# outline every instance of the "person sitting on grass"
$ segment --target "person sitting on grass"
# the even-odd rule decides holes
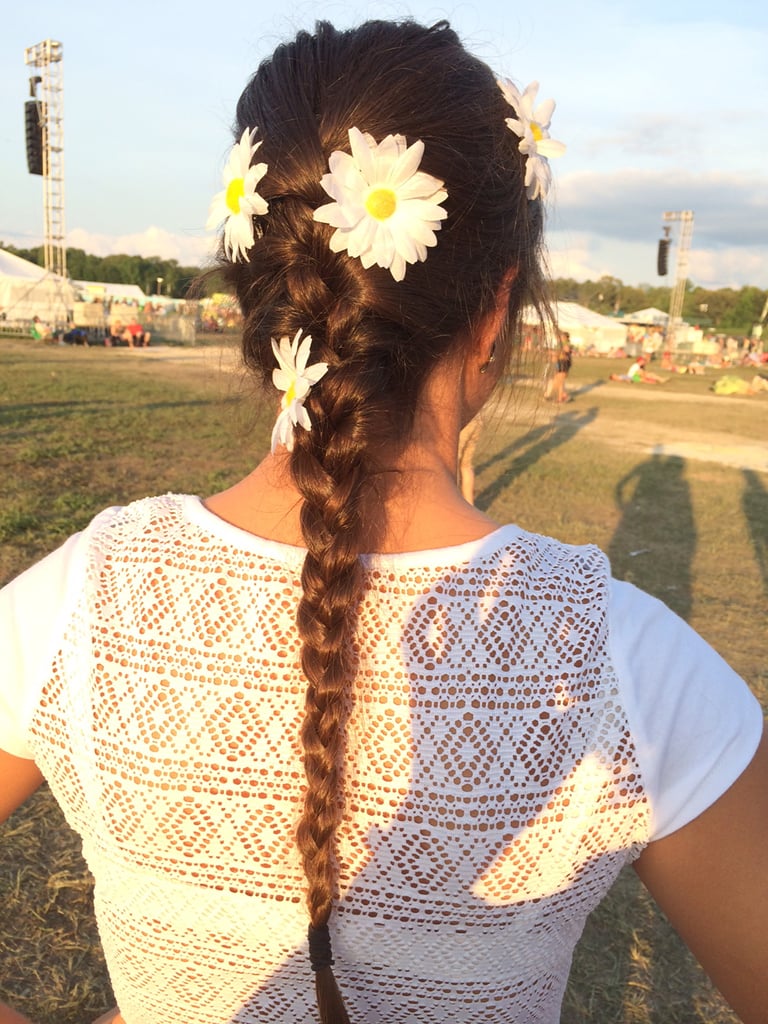
[[[42,321],[39,316],[34,316],[30,333],[33,339],[44,341],[50,341],[54,340],[51,326]]]
[[[122,333],[122,338],[131,348],[138,347],[145,347],[149,346],[151,338],[151,333],[145,330],[135,317],[126,325]]]
[[[662,384],[666,382],[668,378],[661,377],[645,369],[647,362],[646,357],[641,355],[637,359],[629,368],[626,374],[610,374],[610,380],[615,381],[631,383],[656,384]]]

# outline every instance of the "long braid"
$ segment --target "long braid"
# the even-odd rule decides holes
[[[317,999],[322,1024],[346,1024],[348,1018],[331,967],[332,958],[327,926],[336,892],[335,837],[343,812],[343,761],[347,718],[351,709],[356,666],[354,647],[358,605],[364,589],[363,569],[359,556],[367,539],[363,513],[372,475],[367,454],[367,425],[371,396],[364,387],[367,371],[358,376],[348,362],[334,370],[334,386],[317,390],[311,414],[318,427],[296,444],[292,458],[292,475],[303,498],[301,525],[307,550],[302,573],[303,593],[296,616],[302,644],[302,668],[307,680],[305,716],[301,732],[307,785],[303,813],[296,833],[308,885],[307,901],[310,918],[310,943],[320,935],[325,941],[319,963],[313,961]]]
[[[361,553],[376,550],[385,529],[386,501],[377,501],[377,480],[397,465],[397,454],[408,443],[425,380],[447,354],[469,344],[474,326],[494,307],[507,270],[517,270],[509,294],[510,323],[519,326],[524,303],[545,307],[538,255],[541,236],[541,205],[526,200],[523,159],[504,119],[510,113],[490,70],[466,52],[445,23],[426,29],[408,22],[397,25],[373,22],[343,34],[321,23],[313,36],[301,33],[260,67],[238,104],[236,136],[257,125],[263,144],[258,155],[270,168],[260,185],[270,213],[255,220],[256,239],[246,261],[220,262],[220,272],[234,285],[244,313],[243,352],[245,362],[269,385],[274,364],[270,338],[292,337],[299,328],[312,336],[312,361],[328,363],[328,372],[304,401],[313,429],[296,429],[289,470],[302,499],[301,528],[306,550],[297,620],[307,695],[301,734],[307,788],[296,838],[307,881],[310,952],[321,1024],[348,1024],[348,1017],[334,977],[328,925],[339,885],[335,838],[344,813],[344,761],[347,723],[355,697],[357,617],[365,585]],[[331,152],[348,146],[347,132],[354,125],[380,139],[393,132],[425,142],[424,170],[448,182],[447,218],[426,264],[409,267],[405,281],[330,250],[330,228],[313,220],[313,212],[328,199],[320,184]],[[512,350],[502,337],[500,358]]]

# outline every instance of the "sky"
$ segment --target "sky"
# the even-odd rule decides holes
[[[97,254],[128,253],[177,259],[183,265],[202,263],[215,244],[204,223],[231,143],[230,129],[238,96],[257,64],[280,42],[322,17],[344,27],[372,17],[413,17],[426,24],[447,17],[471,50],[520,87],[539,80],[539,97],[556,99],[550,134],[568,145],[566,154],[552,163],[555,184],[549,199],[547,239],[553,276],[595,280],[607,274],[632,284],[674,284],[679,226],[674,224],[669,277],[656,276],[656,254],[664,211],[692,210],[695,216],[688,276],[702,288],[768,286],[768,7],[759,0],[581,0],[540,0],[534,5],[487,0],[438,4],[414,0],[375,0],[354,3],[308,0],[261,4],[134,0],[130,3],[41,0],[29,5],[17,0],[0,36],[0,240],[25,248],[43,242],[42,179],[26,172],[23,104],[29,93],[24,49],[48,38],[63,43],[66,244]]]

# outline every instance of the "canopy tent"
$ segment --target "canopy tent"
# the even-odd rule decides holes
[[[77,281],[72,282],[78,291],[89,301],[98,300],[108,302],[135,303],[142,308],[149,299],[139,285],[132,284],[84,281]]]
[[[35,316],[52,326],[64,326],[70,317],[75,298],[75,290],[69,281],[7,251],[0,249],[0,311],[8,321],[32,320]]]
[[[560,330],[568,332],[572,347],[583,350],[592,349],[598,352],[609,352],[624,346],[626,342],[627,328],[622,322],[595,312],[577,303],[564,301],[552,303],[556,325]],[[524,315],[526,324],[534,326],[540,323],[538,315],[532,308],[528,308]],[[551,347],[557,344],[556,339],[549,338],[548,343]]]
[[[669,315],[655,307],[649,307],[621,317],[623,323],[628,324],[634,324],[648,326],[660,326],[665,327],[669,319]]]

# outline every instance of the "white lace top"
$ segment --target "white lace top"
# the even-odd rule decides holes
[[[331,926],[337,975],[354,1024],[556,1023],[573,950],[587,915],[647,841],[678,828],[715,800],[749,762],[759,739],[763,715],[746,687],[700,639],[658,602],[610,579],[605,557],[594,548],[574,548],[508,526],[479,541],[451,549],[367,558],[368,591],[358,628],[359,670],[346,754],[346,810],[339,846],[339,898]],[[215,518],[193,497],[165,496],[108,512],[0,594],[0,645],[5,662],[0,690],[0,747],[37,760],[76,831],[95,879],[97,917],[115,993],[127,1024],[301,1023],[315,1019],[313,984],[306,954],[305,882],[293,840],[304,786],[298,732],[304,701],[294,618],[304,551],[253,537]]]

